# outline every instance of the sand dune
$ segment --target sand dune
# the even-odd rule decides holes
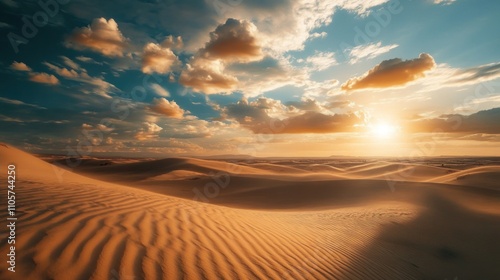
[[[120,177],[137,182],[136,188],[101,181],[60,169],[10,146],[0,148],[1,163],[15,163],[19,174],[17,187],[18,217],[16,252],[16,273],[7,272],[5,261],[0,262],[0,279],[273,279],[455,279],[500,279],[497,256],[500,245],[500,195],[499,190],[452,184],[452,175],[480,175],[473,180],[486,179],[498,168],[465,170],[446,175],[446,169],[417,166],[413,180],[421,179],[429,182],[399,181],[392,190],[387,181],[378,178],[398,171],[400,167],[387,162],[367,164],[358,168],[319,168],[318,173],[298,174],[280,173],[276,161],[270,165],[240,165],[217,161],[190,159],[170,159],[109,166],[87,173],[111,179]],[[219,172],[228,172],[229,184],[204,202],[189,200],[194,188],[203,189]],[[164,189],[156,192],[145,191],[142,184]],[[3,241],[0,246],[1,255],[6,257],[7,245]],[[0,211],[0,219],[6,220],[6,212]],[[5,186],[5,175],[2,171],[1,180]],[[2,226],[2,237],[7,233]],[[163,194],[171,192],[178,197]]]
[[[500,166],[481,166],[460,171],[450,174],[430,179],[429,182],[447,183],[452,184],[471,186],[490,188],[500,190]]]

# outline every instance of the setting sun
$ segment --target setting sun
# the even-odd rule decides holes
[[[370,128],[370,132],[378,138],[383,139],[394,138],[396,135],[398,131],[398,127],[392,124],[384,122],[380,122],[382,123],[377,123],[371,126]]]

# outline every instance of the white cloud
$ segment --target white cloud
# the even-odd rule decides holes
[[[273,2],[264,2],[263,4],[245,3],[245,0],[242,4],[227,12],[224,16],[251,20],[260,32],[263,46],[273,53],[277,53],[281,54],[287,51],[303,49],[305,42],[312,37],[315,38],[317,36],[310,34],[316,29],[331,23],[333,14],[337,8],[345,9],[361,15],[367,14],[371,8],[388,2],[390,0],[345,0],[327,1],[305,0],[298,0],[296,1],[281,1],[277,3]]]
[[[323,31],[323,32],[320,33],[316,32],[312,33],[309,37],[309,39],[323,38],[327,36],[327,33]]]
[[[305,61],[312,66],[312,70],[317,71],[321,71],[329,68],[337,64],[337,62],[334,56],[334,52],[317,52],[312,56],[308,57]]]
[[[162,97],[169,97],[170,95],[170,93],[164,88],[158,84],[154,83],[150,85],[151,89],[158,95]]]
[[[360,45],[353,48],[349,51],[349,56],[350,58],[349,63],[354,64],[364,59],[372,59],[380,55],[388,52],[399,46],[396,44],[388,45],[383,47],[381,42],[373,43],[365,45]]]
[[[434,0],[433,3],[436,4],[449,5],[455,2],[457,0]]]

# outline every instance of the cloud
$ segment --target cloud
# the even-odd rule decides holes
[[[248,21],[229,18],[225,23],[218,26],[214,31],[210,33],[210,40],[200,52],[200,55],[207,58],[214,59],[223,59],[227,61],[231,60],[242,61],[252,61],[259,60],[262,56],[262,52],[260,43],[257,37],[257,29],[254,24]]]
[[[193,57],[182,72],[178,81],[185,86],[191,87],[195,92],[202,92],[206,94],[228,93],[236,89],[238,83],[238,79],[235,75],[226,72],[226,67],[234,63],[247,63],[263,59],[263,55],[257,33],[258,32],[254,24],[248,21],[229,18],[224,24],[220,24],[214,31],[210,33],[210,39]]]
[[[323,38],[327,36],[327,32],[324,32],[324,31],[320,33],[316,32],[312,33],[309,37],[309,39],[310,39]]]
[[[80,69],[80,72],[73,69],[69,69],[62,67],[46,62],[43,63],[43,64],[60,76],[70,80],[76,81],[88,85],[88,87],[82,87],[81,90],[85,93],[89,94],[94,93],[106,98],[112,98],[109,94],[111,92],[118,91],[118,88],[112,84],[106,81],[101,77],[95,77],[91,76],[87,73],[85,69]]]
[[[192,87],[195,92],[201,92],[207,94],[227,94],[236,91],[242,92],[245,96],[254,97],[275,89],[288,85],[295,85],[300,86],[307,80],[308,76],[307,69],[303,68],[299,69],[292,66],[287,59],[282,57],[276,58],[270,56],[266,56],[259,61],[247,62],[235,62],[228,64],[219,59],[213,60],[201,58],[193,59],[182,72],[180,77],[179,82],[185,86]]]
[[[322,113],[311,111],[309,111],[301,115],[288,118],[283,121],[285,124],[283,130],[279,131],[279,133],[322,133],[345,132],[351,132],[356,131],[356,124],[362,124],[364,119],[353,113],[328,115]]]
[[[180,76],[179,81],[182,85],[190,87],[196,92],[202,92],[206,94],[228,93],[236,89],[238,83],[238,79],[225,71],[227,65],[237,62],[244,63],[262,59],[262,53],[255,25],[248,21],[229,18],[224,24],[220,24],[214,31],[210,33],[210,39],[194,56],[186,66]]]
[[[474,67],[463,70],[458,70],[454,75],[454,79],[449,82],[454,83],[461,85],[480,82],[483,82],[495,79],[500,78],[500,61],[495,63],[487,64]]]
[[[276,58],[270,56],[266,56],[261,60],[253,62],[243,63],[234,63],[226,67],[225,72],[226,74],[237,78],[237,90],[242,92],[245,96],[250,97],[258,96],[266,92],[282,87],[286,85],[301,86],[308,80],[309,75],[306,67],[297,68],[291,65],[287,58],[282,57]]]
[[[158,84],[154,83],[153,82],[150,86],[153,91],[158,95],[164,97],[169,97],[170,95],[170,93],[164,88]]]
[[[10,68],[17,71],[25,71],[30,72],[33,70],[25,64],[26,63],[14,61],[11,65]]]
[[[167,99],[163,98],[155,98],[153,102],[155,104],[152,106],[150,106],[150,110],[159,114],[172,118],[182,119],[185,112],[175,101],[168,101]]]
[[[148,74],[155,73],[164,74],[171,71],[173,67],[179,64],[179,61],[177,57],[170,48],[166,47],[162,47],[161,45],[154,43],[148,43],[144,48],[143,52],[142,61],[142,72]]]
[[[313,67],[311,68],[315,71],[320,71],[325,70],[337,64],[337,62],[334,56],[334,52],[317,52],[312,56],[308,57],[305,61]]]
[[[59,84],[59,80],[53,75],[45,73],[39,73],[33,72],[35,73],[30,73],[30,75],[29,80],[38,83],[47,84],[51,85],[55,85]]]
[[[495,108],[481,111],[469,115],[453,114],[443,115],[437,118],[433,118],[410,120],[406,125],[410,132],[424,132],[435,133],[439,132],[456,133],[475,133],[496,134],[500,134],[500,127],[498,124],[498,120],[500,120],[500,108]]]
[[[433,69],[436,65],[434,59],[429,54],[423,53],[418,58],[410,60],[404,60],[397,58],[383,61],[379,64],[360,77],[352,78],[345,82],[341,87],[342,90],[354,90],[370,88],[385,88],[404,85],[409,82],[416,80],[425,76],[425,72]]]
[[[366,15],[369,10],[374,7],[379,6],[388,2],[390,1],[385,0],[368,0],[370,1],[362,0],[349,0],[345,1],[340,1],[339,6],[344,9],[352,11],[360,15]]]
[[[89,63],[101,65],[103,64],[102,62],[98,62],[93,59],[89,57],[83,56],[77,56],[76,59],[80,61],[85,63]]]
[[[105,132],[110,132],[114,130],[115,129],[102,124],[98,124],[94,126],[86,123],[83,123],[81,127],[82,129],[87,130],[99,130]]]
[[[292,106],[301,110],[308,111],[317,111],[321,110],[321,106],[318,104],[316,100],[312,99],[305,99],[307,100],[297,101],[291,101],[286,103],[287,106]]]
[[[79,50],[88,49],[98,52],[106,56],[123,56],[124,50],[127,40],[122,34],[118,27],[118,25],[113,18],[107,20],[104,18],[95,18],[92,22],[90,26],[75,29],[71,35],[66,40],[66,46]]]
[[[226,106],[223,111],[224,117],[235,120],[243,127],[248,129],[257,134],[288,134],[321,133],[348,132],[357,131],[356,125],[364,123],[364,115],[360,113],[335,114],[333,115],[321,113],[314,110],[317,104],[312,104],[315,102],[307,101],[302,104],[291,104],[291,106],[285,106],[279,101],[267,98],[260,98],[255,101],[251,102],[244,100],[237,103]],[[297,110],[295,106],[300,107],[310,109],[306,111]]]
[[[23,101],[11,99],[0,97],[0,102],[7,103],[5,104],[19,105],[26,106],[38,109],[45,109],[47,108],[36,105],[23,102]]]
[[[310,39],[318,38],[314,31],[319,28],[331,23],[333,14],[339,9],[344,9],[360,15],[366,14],[370,8],[383,4],[389,0],[379,0],[365,1],[361,0],[349,1],[342,0],[332,1],[288,0],[282,0],[279,1],[243,1],[239,6],[235,7],[224,16],[228,17],[241,18],[251,20],[260,32],[260,36],[264,46],[270,49],[272,53],[277,53],[281,54],[291,50],[302,50],[306,41]]]
[[[496,62],[488,64],[481,65],[464,69],[454,68],[446,64],[438,64],[436,68],[428,72],[425,78],[421,79],[420,83],[423,88],[419,92],[427,92],[449,87],[463,87],[495,80],[500,78],[500,62]]]
[[[134,136],[134,138],[140,141],[149,140],[147,139],[157,138],[159,133],[159,132],[164,129],[156,124],[157,123],[144,122],[142,127]]]
[[[455,2],[457,0],[434,0],[433,3],[436,4],[449,5]]]
[[[238,82],[237,78],[231,75],[224,73],[225,65],[221,60],[211,60],[200,58],[196,58],[186,65],[186,69],[183,70],[180,76],[179,81],[182,85],[190,87],[196,92],[202,92],[206,94],[227,93],[235,89]]]
[[[166,37],[161,44],[162,47],[172,49],[179,49],[183,48],[184,45],[183,40],[181,36],[174,37],[171,35],[170,35]]]
[[[60,57],[63,61],[64,64],[72,69],[77,70],[85,70],[81,68],[80,65],[75,62],[69,58],[65,56],[60,56]]]
[[[395,44],[384,46],[381,45],[381,41],[377,43],[375,43],[364,45],[360,45],[353,48],[349,51],[349,59],[350,57],[349,63],[354,64],[364,59],[372,59],[380,55],[388,52],[399,46]]]
[[[64,67],[59,67],[53,64],[46,62],[43,63],[43,64],[55,72],[60,76],[62,77],[71,79],[72,78],[77,78],[81,75],[78,72],[72,69],[62,68]]]

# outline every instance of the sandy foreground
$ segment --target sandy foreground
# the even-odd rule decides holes
[[[371,162],[339,167],[332,164],[292,162],[276,164],[272,162],[234,163],[210,160],[181,158],[114,164],[98,162],[74,173],[51,164],[11,146],[0,146],[0,172],[2,200],[0,255],[0,279],[223,279],[500,279],[500,166],[473,166],[460,170],[445,167],[391,162]],[[9,271],[7,238],[10,232],[7,226],[7,164],[16,164],[16,214],[15,273]]]

